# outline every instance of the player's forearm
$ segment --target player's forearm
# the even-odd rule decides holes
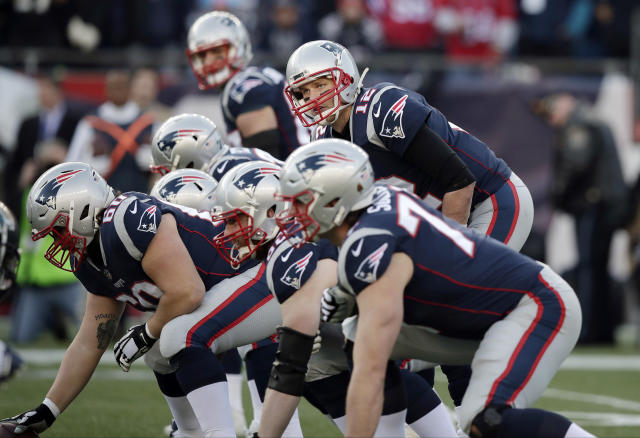
[[[204,292],[197,290],[190,291],[192,292],[184,291],[182,293],[168,294],[163,295],[160,300],[156,310],[147,323],[147,327],[151,336],[158,339],[164,325],[174,318],[178,316],[190,313],[196,309],[200,304],[204,296]]]
[[[90,379],[98,364],[105,350],[84,345],[76,338],[70,345],[65,354],[60,366],[54,382],[46,396],[54,402],[62,413],[68,406],[83,389]]]
[[[265,400],[262,410],[258,435],[262,438],[281,437],[299,403],[300,397],[287,394],[268,388],[266,389]]]
[[[455,220],[462,225],[466,226],[468,222],[475,183],[473,183],[461,189],[446,193],[443,198],[442,211],[443,215]]]
[[[375,378],[364,373],[356,371],[351,377],[348,389],[346,412],[347,416],[346,423],[346,437],[372,437],[377,427],[382,411],[384,374]]]

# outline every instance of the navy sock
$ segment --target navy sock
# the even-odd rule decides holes
[[[322,412],[329,415],[333,418],[338,418],[343,417],[346,413],[346,397],[350,374],[348,369],[338,374],[312,382],[305,383],[305,397],[311,404]]]
[[[410,424],[423,417],[441,403],[441,401],[433,389],[424,378],[414,373],[407,370],[400,370],[407,398],[407,411],[406,422]]]
[[[566,418],[553,412],[537,409],[513,409],[506,409],[502,414],[502,422],[497,431],[497,438],[563,438],[572,423]]]
[[[194,390],[217,382],[226,381],[226,375],[223,366],[211,350],[199,347],[187,347],[171,358],[172,365],[177,366],[176,377],[185,394],[187,394]]]
[[[222,363],[225,370],[226,374],[240,374],[242,366],[242,361],[238,353],[236,347],[224,353],[222,360]]]
[[[273,343],[248,352],[245,358],[247,377],[248,380],[254,380],[261,401],[264,402],[264,398],[270,374],[278,346],[278,344]]]
[[[416,374],[420,376],[432,387],[434,386],[435,374],[435,369],[433,368],[428,368],[415,373]]]
[[[172,397],[180,397],[186,395],[179,383],[175,372],[167,374],[161,374],[154,371],[155,376],[159,387],[162,393],[167,396]]]
[[[442,365],[441,368],[442,372],[446,375],[448,382],[448,389],[455,406],[460,406],[462,402],[462,399],[467,388],[471,377],[471,367],[467,365],[465,366],[450,366]]]
[[[403,380],[398,366],[395,361],[388,361],[384,387],[384,398],[382,415],[387,415],[399,412],[403,410],[407,409],[407,400]]]

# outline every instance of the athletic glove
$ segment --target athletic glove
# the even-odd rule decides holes
[[[326,289],[323,292],[321,303],[322,320],[326,322],[335,323],[340,323],[353,314],[355,307],[355,298],[350,294],[344,291],[338,286],[334,286],[334,287]]]
[[[311,355],[318,353],[318,352],[321,348],[322,337],[321,336],[320,330],[318,330],[314,338],[313,343]]]
[[[56,418],[56,416],[48,406],[43,403],[34,409],[17,415],[12,417],[0,420],[0,423],[11,423],[16,425],[16,426],[13,432],[16,434],[20,434],[27,430],[32,430],[36,432],[41,433],[52,425]]]
[[[157,341],[149,333],[146,323],[131,327],[127,332],[114,346],[114,353],[116,361],[123,371],[128,372],[133,362],[147,352],[153,345]]]

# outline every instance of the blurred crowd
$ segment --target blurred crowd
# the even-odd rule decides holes
[[[0,0],[0,46],[21,47],[69,47],[84,51],[135,46],[158,48],[183,46],[189,26],[202,13],[213,10],[228,10],[238,16],[248,28],[256,51],[286,55],[304,42],[316,39],[339,40],[355,54],[393,50],[419,51],[445,54],[453,58],[471,58],[492,59],[515,55],[527,56],[624,57],[629,56],[632,13],[638,2],[634,0],[331,0],[324,1],[298,0],[114,0]]]

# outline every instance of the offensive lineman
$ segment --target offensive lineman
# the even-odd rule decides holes
[[[358,317],[342,325],[345,335],[354,342],[353,358],[354,364],[347,397],[347,436],[372,436],[380,415],[386,361],[391,357],[413,357],[438,363],[471,363],[473,372],[459,411],[462,430],[473,438],[556,438],[593,436],[559,414],[528,407],[538,398],[577,341],[581,319],[580,306],[572,288],[548,267],[516,252],[495,240],[471,231],[446,218],[410,192],[390,185],[374,183],[373,170],[366,153],[360,148],[346,141],[329,139],[317,141],[298,149],[287,159],[280,175],[280,197],[292,206],[278,217],[278,223],[295,245],[299,243],[298,232],[309,240],[321,235],[340,247],[338,269],[339,287],[356,298]],[[436,338],[445,336],[470,344],[460,347],[446,341],[443,350],[438,352]]]

